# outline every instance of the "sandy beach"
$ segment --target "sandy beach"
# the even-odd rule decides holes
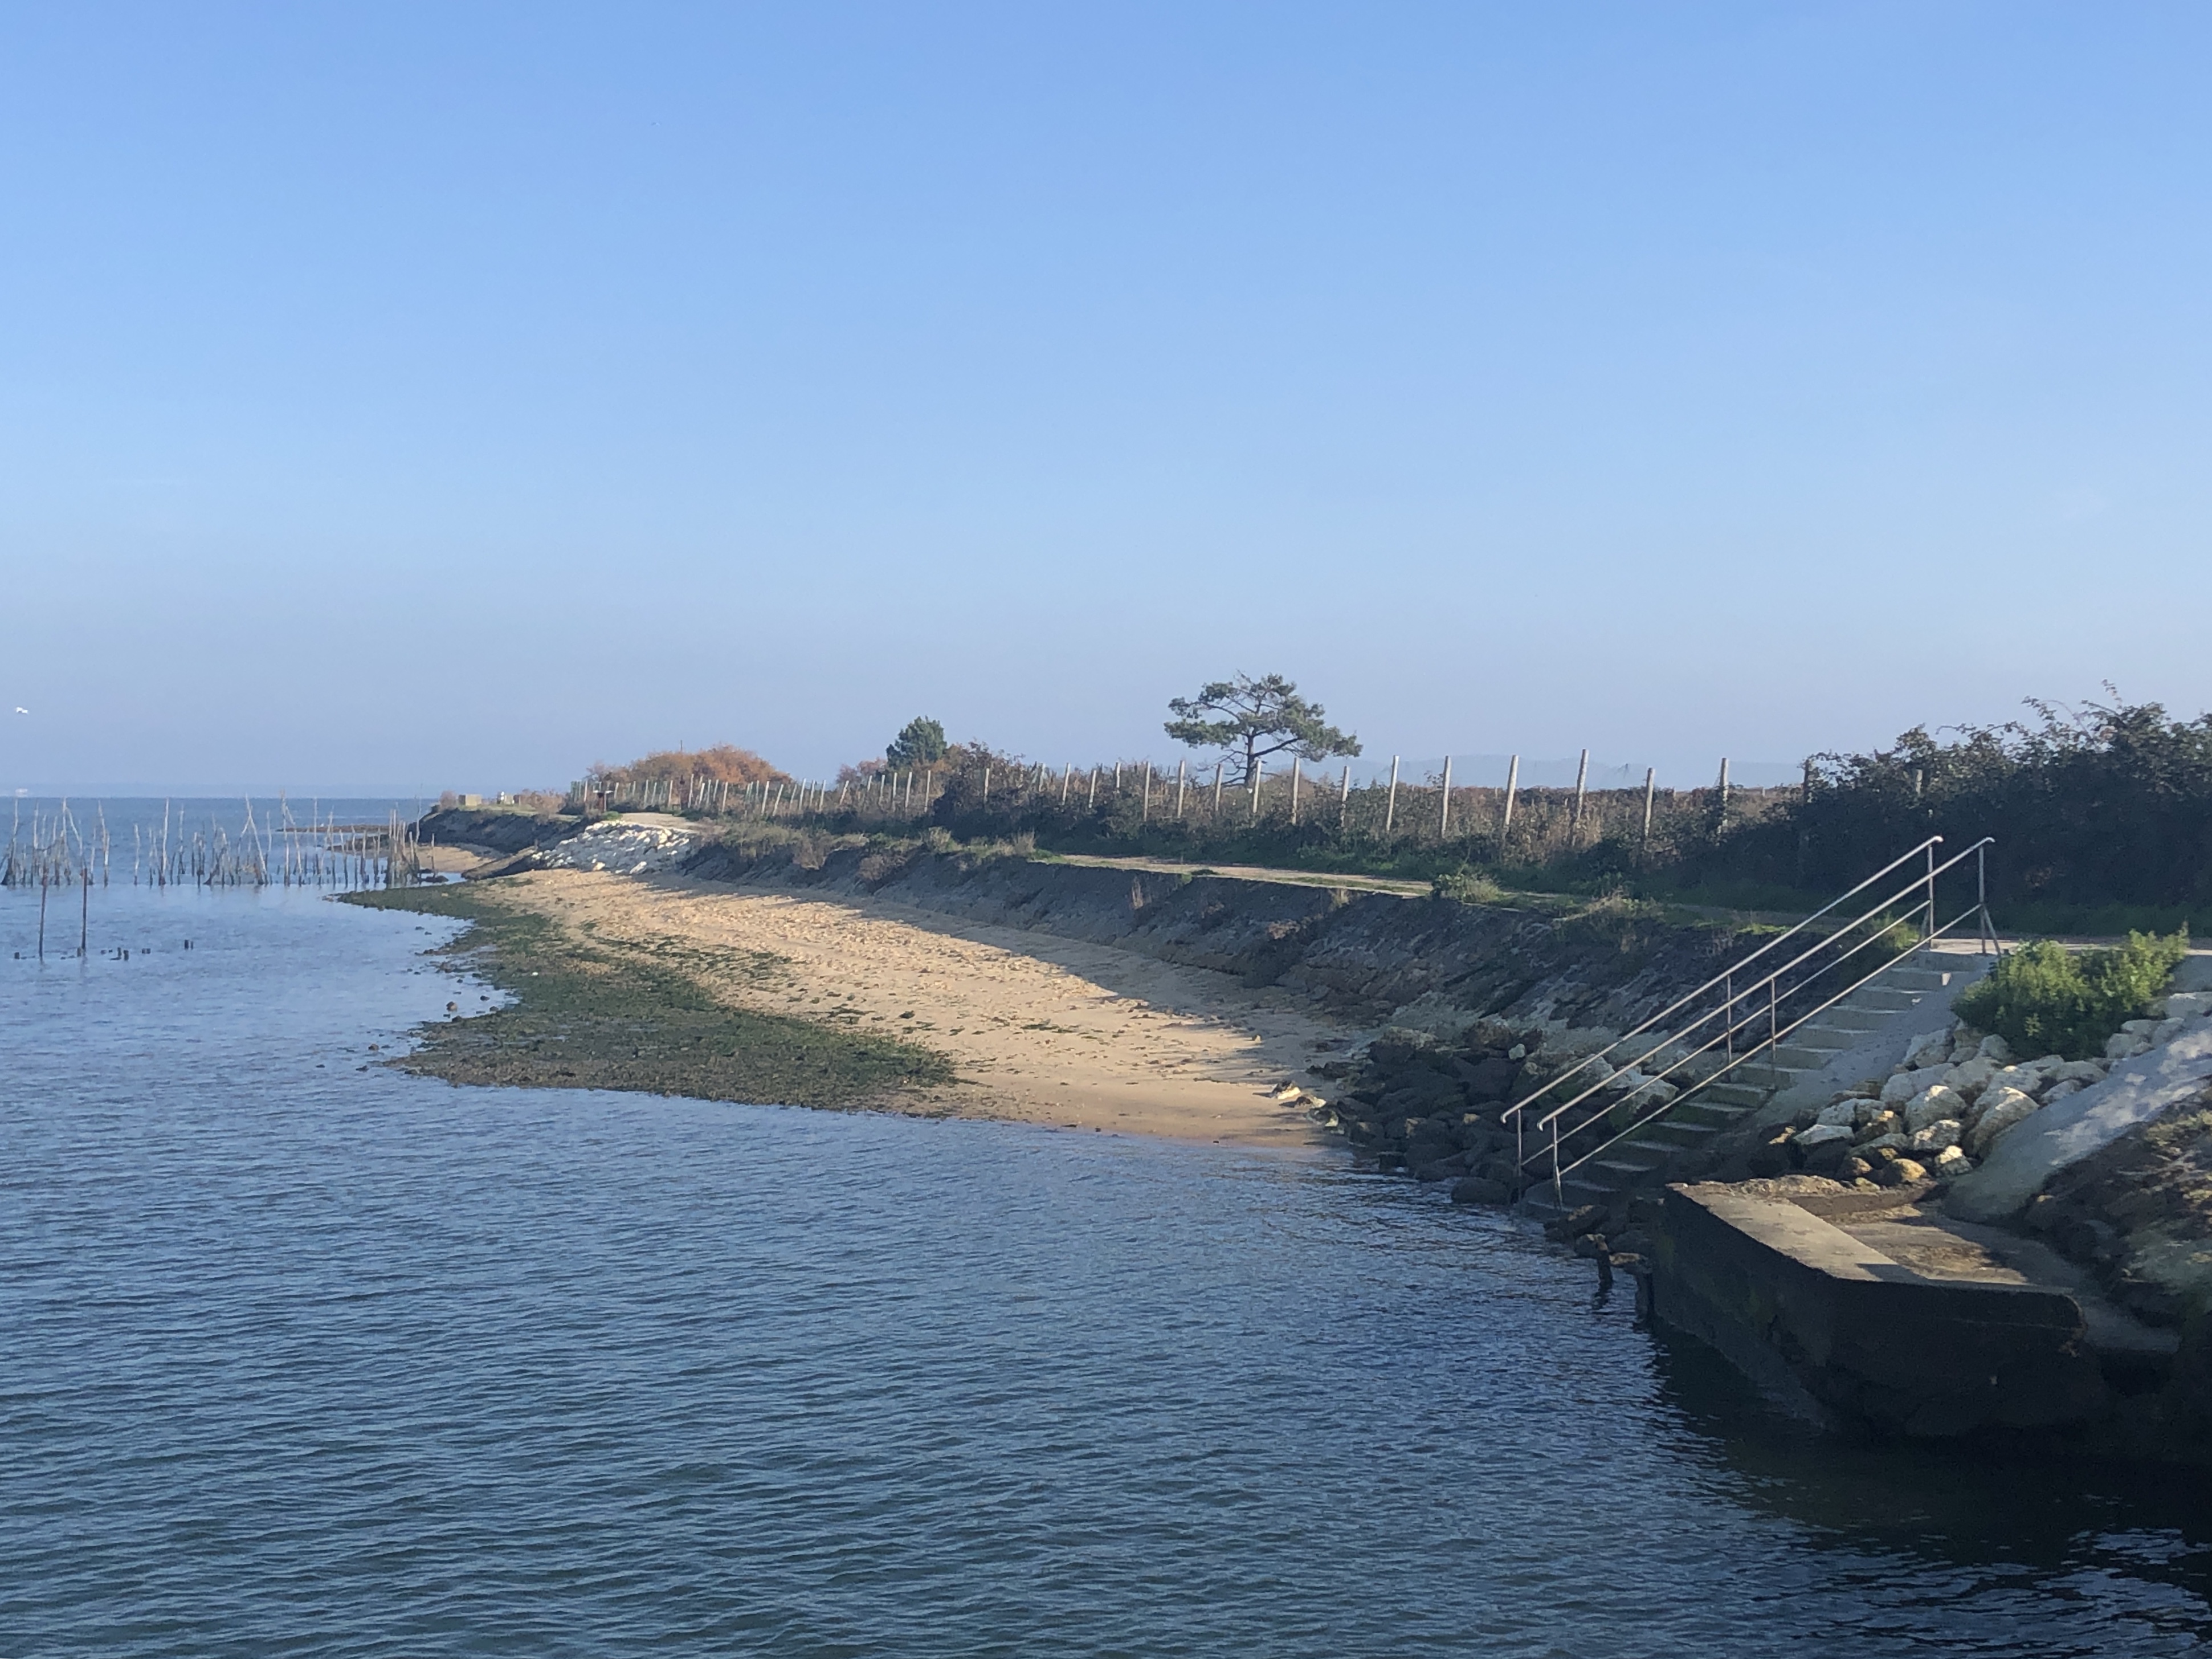
[[[1108,946],[969,923],[897,904],[745,892],[671,878],[648,879],[579,871],[544,871],[484,884],[501,902],[543,915],[599,947],[676,969],[731,1006],[914,1040],[951,1057],[960,1081],[874,1104],[935,1115],[1026,1121],[1069,1128],[1291,1148],[1321,1142],[1303,1107],[1278,1105],[1268,1094],[1289,1079],[1328,1091],[1304,1070],[1329,1045],[1356,1036],[1295,998]]]

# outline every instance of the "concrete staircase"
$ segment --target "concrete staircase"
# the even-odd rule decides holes
[[[1990,958],[1945,951],[1917,951],[1798,1029],[1775,1052],[1771,1065],[1763,1054],[1741,1064],[1719,1080],[1685,1091],[1668,1112],[1565,1176],[1556,1197],[1547,1179],[1532,1188],[1522,1202],[1532,1213],[1545,1215],[1610,1201],[1622,1192],[1685,1177],[1699,1166],[1717,1136],[1739,1125],[1788,1087],[1828,1067],[1843,1054],[1879,1037],[1894,1019],[1935,994],[1948,999],[1985,970]],[[1881,1073],[1893,1060],[1869,1067],[1869,1074]]]

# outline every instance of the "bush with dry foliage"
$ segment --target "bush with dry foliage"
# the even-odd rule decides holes
[[[589,773],[592,777],[618,783],[672,782],[697,778],[732,784],[791,782],[790,776],[751,750],[723,743],[699,750],[655,751],[623,766],[595,763]]]

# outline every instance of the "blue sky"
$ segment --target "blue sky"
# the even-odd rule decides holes
[[[1694,782],[1714,765],[1880,743],[1910,724],[2008,718],[2026,696],[2212,704],[2203,619],[2212,428],[2212,101],[2202,94],[2212,19],[2201,7],[1919,3],[1888,5],[0,6],[0,785],[49,788],[488,788],[567,781],[592,759],[727,739],[811,773],[876,750],[910,714],[1052,762],[1168,755],[1165,699],[1236,670],[1289,672],[1379,752],[1572,754],[1579,746]]]

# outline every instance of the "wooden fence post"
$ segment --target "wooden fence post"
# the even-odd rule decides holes
[[[1498,856],[1503,860],[1508,844],[1517,788],[1518,757],[1516,753],[1510,758],[1498,840]]]
[[[1451,781],[1451,758],[1449,755],[1444,757],[1442,781],[1439,832],[1440,840],[1448,839],[1449,836]]]
[[[1400,757],[1394,755],[1386,804],[1386,817],[1384,834],[1386,840],[1393,831],[1395,822],[1395,803],[1398,783]]]
[[[1647,853],[1651,831],[1656,790],[1656,768],[1647,768],[1644,804],[1640,851]]]
[[[1575,800],[1571,826],[1572,842],[1578,846],[1583,821],[1589,751],[1584,747],[1581,751],[1578,767]]]

